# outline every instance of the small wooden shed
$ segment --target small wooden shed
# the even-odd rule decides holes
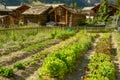
[[[12,11],[6,7],[6,5],[1,2],[0,3],[0,27],[9,27],[10,21],[9,17],[9,13]]]
[[[69,26],[77,26],[81,24],[82,23],[84,23],[86,18],[85,15],[81,14],[81,12],[79,10],[71,8],[65,5],[60,5],[57,7],[52,9],[52,11],[51,9],[49,13],[50,17],[50,20],[55,22],[58,24],[56,25]]]
[[[94,11],[91,10],[95,7],[90,6],[92,7],[84,7],[82,10],[82,14],[85,14],[87,16],[94,16]]]
[[[7,15],[0,15],[0,27],[3,27],[8,28],[9,26],[9,16]]]
[[[9,13],[10,20],[10,24],[20,24],[18,23],[23,22],[23,18],[22,13],[28,9],[30,8],[30,6],[25,4],[24,4],[20,6],[7,6],[8,9],[12,10],[10,14]]]
[[[30,8],[23,13],[24,19],[24,24],[33,24],[44,25],[48,22],[49,22],[50,19],[49,18],[48,12],[52,9],[52,6],[48,6],[43,5],[39,6],[35,6]]]
[[[113,4],[109,4],[109,8],[110,12],[109,11],[109,16],[115,16],[113,15],[117,12],[115,11],[119,9],[118,8],[117,6]],[[91,10],[94,14],[94,16],[98,14],[98,10],[99,10],[101,4],[96,4]]]

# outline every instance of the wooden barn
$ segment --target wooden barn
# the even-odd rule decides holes
[[[39,6],[35,6],[30,8],[23,13],[24,19],[24,24],[33,24],[44,25],[48,22],[49,22],[50,19],[49,18],[48,12],[52,9],[52,6],[48,6],[43,5]]]
[[[84,7],[82,10],[82,14],[85,14],[87,18],[91,18],[92,16],[92,18],[96,15],[98,14],[99,6],[100,8],[100,3],[97,4],[96,3],[94,7]],[[113,15],[117,12],[115,11],[119,8],[117,6],[113,4],[109,4],[109,10],[110,8],[109,16],[115,16]]]
[[[59,26],[59,25],[64,26],[77,26],[81,24],[82,23],[84,23],[86,18],[85,15],[81,14],[81,12],[80,11],[69,7],[65,5],[58,5],[60,6],[53,8],[54,9],[50,10],[49,14],[50,16],[50,20],[53,21]]]
[[[117,6],[113,4],[109,4],[109,8],[110,12],[109,11],[109,16],[115,16],[113,15],[117,12],[115,11],[119,9],[118,8]],[[96,4],[96,6],[91,9],[94,13],[94,15],[95,15],[99,14],[97,13],[99,9],[100,5],[101,4]]]
[[[91,10],[95,7],[85,7],[83,8],[81,13],[85,15],[87,19],[89,18],[93,20],[95,14],[93,10]]]
[[[11,12],[11,10],[7,8],[5,4],[1,2],[0,5],[0,27],[8,27],[10,23],[9,15]]]
[[[8,28],[10,23],[9,20],[9,16],[7,15],[0,15],[0,27],[3,27]]]
[[[20,24],[20,22],[23,22],[23,18],[22,13],[28,9],[30,8],[30,6],[23,4],[25,5],[17,6],[8,6],[8,9],[11,9],[13,11],[9,14],[10,20],[10,24]]]

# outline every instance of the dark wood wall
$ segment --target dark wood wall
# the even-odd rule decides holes
[[[114,16],[115,12],[116,14],[117,7],[114,5],[110,4],[109,6],[110,12],[109,11],[109,16]],[[100,7],[100,4],[96,6],[91,10],[94,14],[94,15],[98,14],[98,11]]]
[[[86,16],[81,14],[73,14],[72,17],[72,26],[76,26],[80,25],[80,24],[85,22],[86,18]]]
[[[69,26],[70,23],[72,27],[73,26],[77,26],[84,22],[85,22],[86,16],[81,14],[76,14],[71,12],[67,9],[64,8],[60,6],[58,8],[54,9],[54,11],[50,13],[50,17],[51,21],[52,21],[56,22],[59,27],[59,25],[62,26],[60,25],[65,26]],[[61,24],[59,24],[60,21]],[[71,17],[72,14],[72,19]]]
[[[24,19],[24,24],[35,24],[42,25],[46,25],[46,23],[50,21],[50,15],[47,13],[51,10],[51,6],[49,9],[45,11],[41,14],[35,14],[37,15],[29,14],[30,15],[26,14],[23,15]]]
[[[10,24],[10,20],[9,16],[5,16],[5,17],[0,18],[0,27],[3,27],[8,28]]]
[[[9,22],[12,24],[19,24],[20,21],[23,21],[23,18],[22,13],[28,9],[30,8],[30,7],[26,5],[22,5],[22,6],[12,11],[10,14],[11,18],[10,16],[11,20],[10,18],[11,21]]]

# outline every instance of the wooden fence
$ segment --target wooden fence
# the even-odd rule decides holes
[[[87,30],[89,32],[106,32],[109,31],[107,32],[111,31],[110,32],[115,30],[117,28],[113,27],[88,27],[85,26],[81,27],[72,27],[72,30],[78,31],[81,30]],[[68,27],[30,27],[28,28],[10,28],[0,29],[0,32],[3,31],[1,32],[6,31],[11,31],[16,30],[14,31],[19,30],[34,30],[38,31],[42,30],[42,31],[46,30],[57,29],[66,29],[67,31]]]

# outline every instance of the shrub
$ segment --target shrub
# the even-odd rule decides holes
[[[9,77],[8,78],[13,76],[14,74],[13,69],[10,68],[0,67],[0,75],[5,77]]]
[[[14,64],[14,68],[21,69],[25,69],[25,65],[23,63],[17,62]]]

